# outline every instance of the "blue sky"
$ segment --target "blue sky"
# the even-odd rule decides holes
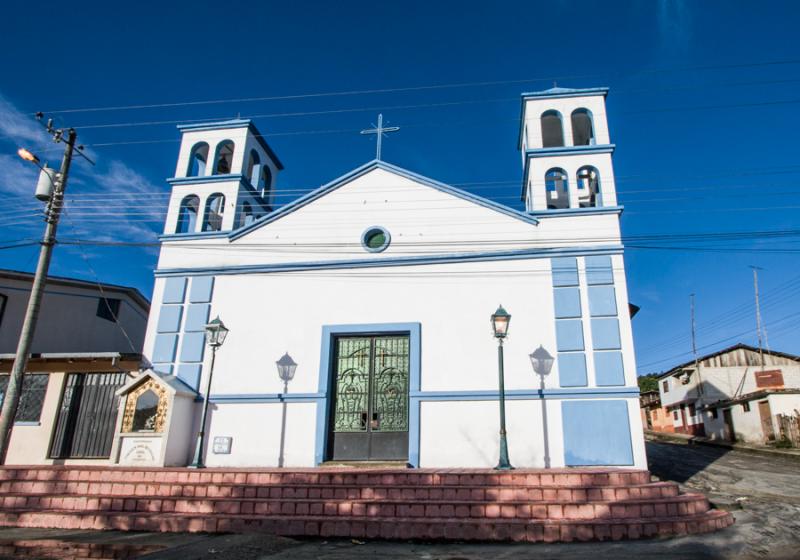
[[[597,2],[404,2],[164,2],[160,3],[38,2],[35,9],[19,2],[6,5],[0,28],[0,200],[0,247],[39,236],[42,228],[31,193],[36,174],[13,154],[24,143],[56,163],[61,148],[49,144],[29,114],[35,112],[462,84],[486,84],[351,95],[307,96],[293,99],[207,103],[155,108],[51,113],[59,126],[74,125],[98,166],[77,162],[68,190],[75,200],[59,231],[60,238],[127,241],[154,240],[169,189],[163,179],[173,175],[179,137],[174,121],[252,116],[286,166],[277,188],[297,192],[312,189],[374,157],[373,141],[358,134],[381,110],[390,122],[403,128],[385,143],[384,160],[443,181],[516,207],[521,173],[516,145],[520,93],[558,85],[568,87],[609,86],[608,111],[619,197],[626,210],[622,219],[630,299],[643,308],[633,322],[640,372],[659,371],[689,357],[689,293],[697,297],[698,346],[706,352],[740,341],[756,342],[751,265],[759,266],[769,347],[800,354],[800,269],[797,265],[798,236],[642,240],[642,236],[800,230],[800,163],[797,158],[800,50],[795,38],[800,9],[794,2],[663,1]],[[51,273],[132,285],[150,296],[157,253],[149,247],[58,246]],[[1,267],[33,270],[36,246],[0,250]]]

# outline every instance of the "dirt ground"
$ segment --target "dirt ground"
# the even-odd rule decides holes
[[[262,535],[211,535],[102,532],[29,529],[0,529],[0,558],[33,558],[70,560],[95,553],[95,557],[159,560],[312,560],[409,559],[432,560],[518,560],[534,558],[573,559],[596,558],[647,559],[800,559],[800,460],[777,457],[766,457],[745,452],[670,443],[647,442],[650,471],[661,479],[678,481],[685,490],[702,491],[716,506],[732,511],[737,521],[733,527],[711,534],[668,539],[604,543],[542,544],[477,544],[461,543],[355,542],[348,540],[314,540],[300,541]]]

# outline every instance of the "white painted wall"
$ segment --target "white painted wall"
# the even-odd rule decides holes
[[[210,316],[219,315],[231,331],[217,355],[212,395],[257,395],[283,392],[274,363],[286,351],[300,364],[288,390],[292,393],[316,393],[319,387],[322,325],[405,323],[421,323],[422,391],[494,391],[497,387],[497,344],[491,333],[490,316],[501,302],[513,316],[505,350],[506,389],[534,390],[540,385],[527,356],[540,344],[556,355],[552,284],[549,254],[533,259],[274,273],[217,274]],[[552,218],[534,225],[453,196],[386,170],[375,169],[295,212],[251,232],[238,240],[169,241],[163,244],[158,269],[358,260],[535,248],[613,245],[620,238],[617,215]],[[491,466],[497,443],[496,401],[426,402],[422,404],[421,459],[423,465]],[[208,465],[277,465],[280,403],[216,402],[210,423],[210,436],[233,435],[232,455],[207,455]],[[512,459],[520,466],[542,466],[540,410],[536,401],[508,401]],[[313,466],[317,411],[314,403],[288,404],[287,465]],[[613,258],[627,388],[636,389],[635,365],[622,255]],[[367,253],[359,243],[364,230],[377,224],[390,230],[393,243],[382,253]],[[630,399],[629,412],[636,467],[646,466],[637,399]],[[551,424],[553,465],[562,464],[560,400],[547,401]],[[155,310],[149,325],[146,347],[151,352],[158,315]],[[157,277],[153,296],[158,310],[166,280]],[[547,388],[559,387],[558,364],[547,379]],[[587,352],[590,388],[594,383],[591,352]],[[446,456],[440,451],[443,436],[450,442]],[[589,321],[585,321],[587,349],[591,343]],[[598,241],[586,241],[587,232],[597,233]],[[186,248],[199,243],[209,246],[200,251]],[[210,353],[206,353],[204,376],[209,372]],[[475,442],[484,450],[476,455],[470,442]]]

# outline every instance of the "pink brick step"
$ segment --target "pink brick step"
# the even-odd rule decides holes
[[[562,469],[503,472],[475,469],[440,470],[426,469],[205,469],[147,469],[49,466],[0,468],[0,526],[14,526],[174,531],[266,531],[289,536],[337,536],[361,538],[402,538],[547,541],[631,538],[712,531],[733,523],[729,513],[712,510],[702,494],[680,494],[676,483],[651,482],[647,470]]]

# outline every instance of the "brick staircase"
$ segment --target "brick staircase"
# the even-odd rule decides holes
[[[267,532],[286,536],[341,537],[376,539],[442,539],[546,542],[631,539],[708,532],[729,526],[734,520],[728,512],[710,509],[707,499],[699,494],[680,494],[677,484],[651,481],[649,472],[640,470],[581,469],[520,470],[503,472],[481,469],[366,469],[338,468],[282,470],[272,469],[141,469],[110,467],[33,466],[0,468],[0,526],[199,532]]]

